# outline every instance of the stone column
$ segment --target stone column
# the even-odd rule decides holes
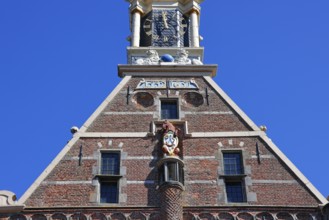
[[[132,29],[131,46],[134,47],[139,47],[140,45],[140,35],[141,17],[141,12],[137,10],[134,10],[132,13]]]
[[[198,47],[200,46],[199,27],[198,12],[196,10],[192,10],[190,15],[191,23],[191,29],[192,27],[191,34],[191,41],[192,47]]]

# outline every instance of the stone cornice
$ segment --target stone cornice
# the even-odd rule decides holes
[[[213,77],[216,76],[217,70],[217,65],[168,65],[165,63],[162,64],[160,63],[157,65],[118,65],[118,73],[119,77],[123,78],[125,76],[147,76],[151,77],[166,76],[170,77],[171,76],[175,77],[184,76],[209,76]]]

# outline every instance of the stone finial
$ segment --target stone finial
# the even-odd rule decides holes
[[[260,128],[260,130],[266,132],[267,131],[267,127],[265,125],[261,125]]]
[[[16,200],[16,195],[13,193],[9,191],[4,190],[0,190],[0,206],[5,206],[14,205]]]
[[[14,213],[22,211],[24,208],[26,206],[22,204],[18,204],[16,201],[16,195],[12,192],[4,190],[0,190],[0,213]]]

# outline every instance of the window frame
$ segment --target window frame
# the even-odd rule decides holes
[[[100,199],[100,203],[111,204],[115,204],[119,203],[119,181],[109,180],[104,180],[106,181],[101,181],[100,184],[100,191],[99,195]],[[108,184],[110,183],[115,183],[116,186],[115,201],[103,202],[102,199],[103,194],[102,190],[104,185]],[[107,196],[106,198],[108,198]]]
[[[226,202],[231,204],[238,203],[247,203],[247,197],[245,179],[246,176],[245,171],[244,159],[242,150],[223,150],[222,153],[222,170],[223,174],[219,176],[224,180],[225,190]],[[236,170],[240,170],[240,172],[226,173],[225,171],[225,167],[226,163],[225,162],[225,154],[239,154],[239,161],[240,167]],[[228,188],[229,184],[235,184],[233,183],[237,184],[237,183],[241,185],[241,196],[238,196],[242,198],[242,199],[238,201],[231,201],[236,199],[230,197],[229,199],[230,193],[229,191],[228,193]]]
[[[99,162],[98,175],[97,173],[96,177],[98,180],[99,185],[98,190],[98,202],[104,204],[119,204],[120,202],[120,179],[122,178],[121,171],[121,164],[122,166],[121,158],[122,152],[119,150],[111,150],[105,149],[107,150],[100,150],[99,153]],[[112,154],[110,153],[116,154],[118,155],[117,168],[117,172],[112,173],[114,174],[108,173],[103,173],[103,155],[106,154]],[[102,195],[102,185],[106,184],[108,183],[116,183],[116,195],[115,202],[103,202]]]
[[[180,111],[179,98],[160,98],[159,100],[159,104],[160,120],[180,120]],[[163,102],[171,103],[170,102],[177,104],[175,105],[176,107],[176,113],[177,117],[175,118],[164,118],[162,112],[163,112],[162,108],[163,106]]]
[[[121,162],[120,160],[121,156],[121,152],[115,151],[101,151],[101,160],[100,169],[99,173],[102,175],[108,175],[115,176],[120,175],[120,170]],[[103,155],[106,155],[104,154],[109,154],[116,155],[117,157],[117,159],[116,164],[112,165],[114,166],[113,173],[111,173],[111,169],[104,169],[103,158],[104,160]],[[109,166],[111,166],[110,164]],[[104,172],[105,171],[107,172]]]

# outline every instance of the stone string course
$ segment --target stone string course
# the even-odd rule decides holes
[[[114,208],[109,208],[114,210],[112,211],[106,210],[90,210],[84,209],[83,211],[78,209],[77,210],[63,211],[65,208],[62,210],[47,210],[33,211],[25,210],[26,213],[14,214],[8,216],[0,214],[0,220],[161,220],[161,218],[159,210],[155,208],[147,208],[139,210],[134,209],[130,210],[122,210]],[[207,211],[203,211],[207,207],[200,207],[198,208],[184,208],[183,212],[183,220],[265,220],[321,220],[320,213],[313,211],[309,208],[301,209],[293,211],[289,210],[284,211],[287,208],[280,208],[276,211],[273,210],[265,212],[242,210],[231,208],[224,208],[216,210],[212,208],[211,212]],[[232,211],[225,211],[225,209],[229,209]],[[170,219],[175,220],[175,218],[167,218]]]

